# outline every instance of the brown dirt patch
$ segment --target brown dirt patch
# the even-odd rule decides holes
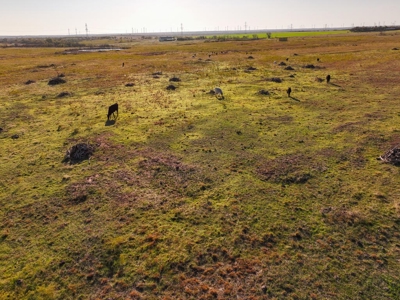
[[[321,164],[313,160],[311,156],[306,156],[302,154],[291,154],[279,157],[273,160],[266,161],[260,164],[257,168],[256,172],[261,180],[270,181],[277,183],[288,184],[301,184],[305,183],[313,177],[316,172],[320,172],[325,169]]]

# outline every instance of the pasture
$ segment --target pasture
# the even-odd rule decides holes
[[[398,299],[400,295],[400,168],[375,159],[400,142],[400,51],[399,32],[384,33],[347,34],[289,38],[287,42],[267,40],[209,42],[193,41],[159,43],[155,40],[115,40],[116,48],[122,43],[126,48],[118,51],[66,54],[59,48],[0,48],[0,299]],[[73,164],[64,161],[67,150],[79,143],[89,144],[95,149],[90,159]],[[108,106],[118,102],[118,118],[107,121]],[[224,99],[218,99],[209,92],[217,86],[223,90]],[[49,86],[49,80],[61,75],[65,83]],[[329,84],[324,80],[328,74],[332,77]]]

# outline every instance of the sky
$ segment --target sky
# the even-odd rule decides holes
[[[310,28],[392,25],[400,25],[400,0],[270,0],[137,0],[4,0],[0,0],[0,36],[45,35],[67,35],[86,34],[86,23],[89,34],[171,32],[229,30],[293,29]]]

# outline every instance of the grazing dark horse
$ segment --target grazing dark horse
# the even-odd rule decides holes
[[[331,78],[331,76],[329,75],[327,75],[326,78],[327,83],[329,83]]]
[[[290,98],[291,91],[292,91],[290,87],[287,89],[288,98],[289,96]]]
[[[109,120],[111,115],[114,115],[115,118],[115,114],[113,113],[117,112],[117,117],[118,115],[118,104],[116,103],[112,105],[111,105],[108,110],[107,119],[108,120]]]

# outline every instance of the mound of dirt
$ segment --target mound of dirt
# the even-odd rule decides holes
[[[390,163],[394,165],[400,166],[400,144],[396,146],[387,151],[387,152],[379,157],[377,158],[387,163]]]
[[[134,83],[128,83],[124,85],[127,87],[133,87],[134,85]]]
[[[281,62],[277,65],[282,66],[286,66],[286,63],[285,62]]]
[[[263,89],[257,92],[259,93],[257,94],[262,95],[270,95],[270,92],[266,90]]]
[[[168,90],[175,90],[177,87],[171,84],[172,85],[169,85],[165,88]]]
[[[63,162],[70,162],[71,164],[78,163],[82,161],[90,158],[93,154],[95,150],[95,146],[88,143],[80,143],[73,146],[69,149],[67,151],[64,158]]]
[[[63,79],[59,77],[54,77],[56,78],[52,78],[48,83],[48,85],[52,85],[50,86],[54,85],[63,84],[67,82]]]
[[[316,77],[315,80],[317,82],[323,82],[324,80],[322,78]]]
[[[246,69],[247,71],[251,71],[258,70],[254,67],[251,66]]]
[[[62,92],[56,96],[58,97],[56,98],[62,98],[66,97],[71,96],[71,93],[67,92]]]
[[[270,81],[278,83],[281,83],[282,81],[282,79],[278,77],[274,77],[270,78]]]
[[[290,66],[286,66],[288,67],[284,68],[284,70],[294,70],[294,68]]]
[[[254,59],[254,57],[252,56],[248,56],[248,59]]]
[[[303,67],[305,68],[313,69],[316,67],[312,64],[308,64]]]
[[[34,83],[36,82],[33,80],[29,80],[25,82],[25,85],[28,85]]]
[[[181,80],[181,79],[177,77],[173,77],[168,80],[171,82],[180,82]]]

